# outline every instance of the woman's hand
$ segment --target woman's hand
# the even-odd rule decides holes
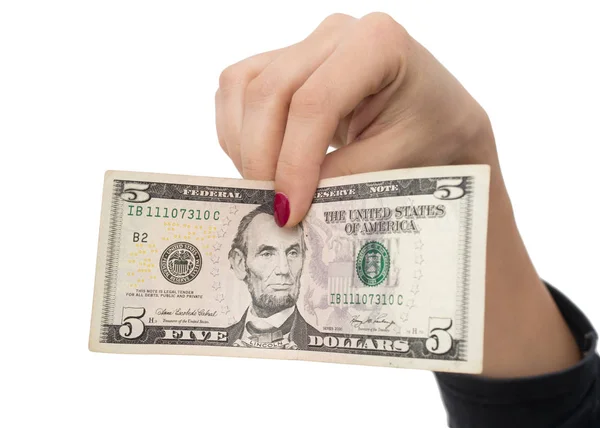
[[[580,357],[572,336],[547,289],[540,280],[531,262],[516,226],[510,201],[501,176],[492,129],[486,113],[451,74],[399,24],[385,14],[375,13],[358,20],[344,15],[331,15],[305,40],[286,48],[254,56],[231,66],[222,73],[216,97],[216,117],[219,142],[245,179],[275,180],[276,198],[276,220],[280,226],[294,226],[301,220],[309,209],[319,178],[397,168],[438,165],[480,163],[491,165],[490,199],[487,242],[484,375],[498,377],[530,376],[559,370],[574,364]],[[329,145],[338,148],[327,155]]]
[[[330,16],[305,40],[286,48],[253,56],[229,67],[221,73],[219,90],[216,95],[216,113],[219,142],[245,179],[275,180],[275,189],[289,198],[290,217],[281,222],[289,226],[297,225],[309,209],[319,179],[349,174],[415,166],[495,162],[494,138],[486,113],[453,76],[399,24],[386,14],[374,13],[359,19],[340,14]],[[329,145],[339,148],[326,155]]]

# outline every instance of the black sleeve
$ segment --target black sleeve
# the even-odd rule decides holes
[[[448,427],[456,428],[600,428],[600,359],[596,351],[598,336],[590,322],[582,312],[564,295],[549,285],[547,285],[556,303],[572,332],[583,355],[582,360],[574,366],[563,371],[546,375],[519,379],[493,379],[470,375],[443,373],[435,373],[444,405],[448,415]]]

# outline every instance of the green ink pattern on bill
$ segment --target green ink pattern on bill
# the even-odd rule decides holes
[[[365,244],[361,249],[357,257],[356,266],[357,274],[360,280],[367,286],[376,286],[383,282],[387,277],[389,272],[390,259],[389,254],[385,246],[378,242],[373,241]]]
[[[105,176],[90,343],[90,350],[102,352],[195,354],[305,360],[470,373],[482,372],[485,281],[485,253],[490,168],[486,164],[393,170],[324,180],[319,185],[308,214],[296,229],[277,228],[273,216],[273,183],[242,180],[110,171]]]

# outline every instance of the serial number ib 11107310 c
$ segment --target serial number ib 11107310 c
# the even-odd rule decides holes
[[[220,218],[220,212],[217,210],[211,211],[211,210],[176,208],[172,208],[153,206],[129,205],[127,207],[127,215],[135,217],[150,217],[172,219],[197,220],[195,221],[206,220],[206,221],[211,220],[218,221]]]
[[[330,299],[330,304],[334,305],[338,304],[349,305],[384,305],[396,305],[401,306],[404,302],[403,295],[368,293],[330,293],[331,301]]]

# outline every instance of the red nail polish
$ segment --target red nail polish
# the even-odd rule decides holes
[[[283,227],[287,222],[289,218],[290,214],[290,207],[289,200],[285,194],[279,192],[275,194],[273,205],[274,211],[274,218],[276,223],[279,227]]]

